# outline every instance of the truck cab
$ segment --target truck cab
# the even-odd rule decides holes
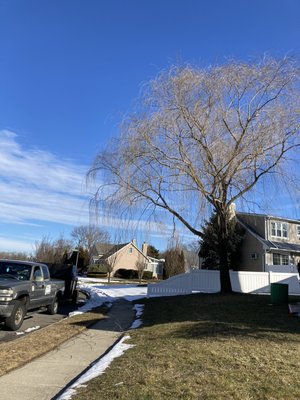
[[[64,281],[56,280],[51,279],[47,265],[39,263],[15,260],[0,260],[0,317],[4,319],[5,325],[12,330],[16,330],[20,328],[27,311],[42,307],[47,307],[47,311],[51,314],[56,314],[58,307],[58,299],[64,294]]]

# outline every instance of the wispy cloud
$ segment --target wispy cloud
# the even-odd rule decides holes
[[[73,226],[90,223],[90,215],[89,202],[95,188],[86,186],[86,173],[89,167],[88,165],[79,165],[73,160],[61,158],[49,152],[23,146],[18,135],[10,131],[4,130],[0,132],[0,227],[0,250],[32,252],[34,242],[40,240],[41,236],[55,233],[56,237],[67,228],[71,230]],[[127,219],[113,213],[109,215],[98,209],[98,218],[94,222],[99,223],[103,228],[113,232],[123,232],[124,240],[130,240],[134,237],[140,237],[141,241],[146,240],[162,242],[162,239],[171,236],[173,225],[166,222],[160,225],[152,221],[148,221],[135,215]],[[50,234],[50,225],[52,230]]]
[[[15,133],[8,131],[0,131],[0,213],[1,221],[19,224],[30,224],[42,221],[73,225],[79,221],[88,222],[88,195],[85,185],[85,176],[88,166],[77,165],[69,160],[63,160],[48,152],[35,149],[25,149],[17,142],[18,137]]]

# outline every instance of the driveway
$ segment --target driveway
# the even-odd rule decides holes
[[[49,315],[46,311],[42,310],[38,310],[34,312],[29,312],[25,318],[23,323],[21,327],[18,331],[13,332],[6,329],[3,322],[0,323],[0,343],[2,342],[14,340],[27,334],[34,330],[43,328],[48,326],[66,317],[70,312],[75,311],[84,304],[85,296],[81,295],[77,304],[73,304],[70,302],[65,301],[60,303],[57,315]]]

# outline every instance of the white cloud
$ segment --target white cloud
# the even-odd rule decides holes
[[[15,133],[7,131],[0,131],[0,217],[2,222],[9,222],[19,224],[30,224],[34,221],[42,221],[73,225],[82,219],[83,223],[88,223],[88,200],[89,196],[85,187],[85,176],[88,166],[77,165],[73,162],[61,159],[48,152],[32,149],[27,150],[21,147],[17,141],[18,137]]]
[[[1,251],[3,248],[3,251],[22,252],[31,253],[33,249],[33,243],[25,240],[20,240],[9,238],[2,236],[0,236]]]
[[[1,130],[0,138],[0,226],[3,230],[0,234],[0,249],[7,251],[24,251],[31,252],[35,241],[41,240],[41,236],[51,234],[48,229],[55,230],[54,237],[58,236],[65,228],[69,229],[77,225],[88,224],[90,219],[89,201],[93,193],[93,187],[86,188],[86,173],[89,167],[88,165],[78,165],[75,161],[60,158],[52,153],[33,148],[26,148],[20,144],[19,136],[13,132]],[[133,215],[127,219],[114,213],[110,216],[103,214],[103,210],[99,210],[97,222],[105,229],[115,229],[119,232],[124,231],[124,240],[130,240],[138,234],[145,240],[145,235],[154,238],[158,235],[160,243],[162,238],[168,236],[172,228],[166,224],[159,226],[156,223],[137,218]]]
[[[89,220],[89,200],[90,196],[85,185],[85,177],[88,165],[79,165],[74,161],[63,159],[51,153],[34,148],[28,149],[21,145],[18,135],[10,131],[0,131],[0,225],[2,231],[0,237],[0,249],[7,251],[21,251],[32,252],[34,242],[41,239],[42,235],[48,235],[50,228],[57,231],[57,236],[63,231],[66,226],[70,227],[81,224],[87,224]]]

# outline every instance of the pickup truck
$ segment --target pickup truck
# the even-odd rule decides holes
[[[21,326],[28,310],[46,307],[49,314],[56,314],[58,309],[58,299],[63,296],[65,287],[64,281],[51,279],[47,265],[39,263],[14,260],[0,260],[0,318],[4,320],[6,327],[11,330],[18,330]]]

